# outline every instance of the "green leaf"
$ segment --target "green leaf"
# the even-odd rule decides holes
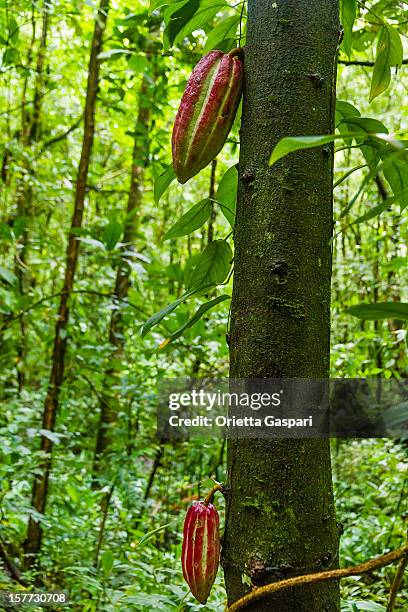
[[[361,116],[359,110],[350,103],[346,101],[341,100],[337,100],[336,102],[335,119],[335,123],[337,128],[341,122],[349,117]]]
[[[228,299],[232,299],[230,295],[224,294],[213,299],[201,305],[192,317],[182,326],[163,342],[161,344],[158,349],[163,349],[176,339],[182,335],[186,330],[194,325],[206,312],[214,307],[218,304]]]
[[[28,223],[29,219],[28,217],[23,216],[19,216],[14,219],[13,226],[13,233],[16,239],[20,238],[24,232]]]
[[[344,31],[344,37],[342,43],[342,47],[347,55],[350,57],[352,49],[352,32],[354,23],[356,18],[357,8],[357,0],[341,0],[340,6],[341,14],[341,21]]]
[[[132,54],[131,56],[127,58],[128,65],[135,73],[139,74],[143,72],[147,66],[148,64],[148,60],[145,56],[136,54]]]
[[[66,485],[66,490],[70,498],[76,503],[80,502],[81,496],[80,491],[75,487],[69,484]]]
[[[230,270],[233,255],[230,245],[224,240],[217,240],[210,243],[201,254],[190,280],[189,288],[194,289],[221,284],[227,276]]]
[[[142,327],[141,332],[142,338],[155,326],[163,320],[166,316],[172,312],[182,303],[192,295],[193,295],[194,291],[191,291],[184,294],[179,298],[170,304],[166,306],[161,310],[153,315],[146,321]]]
[[[229,39],[235,39],[236,34],[240,18],[239,14],[234,16],[221,20],[210,32],[203,50],[204,54],[214,49],[219,49],[220,44]]]
[[[180,2],[180,0],[151,0],[150,3],[150,10],[151,12],[158,9],[163,7],[164,6],[172,5],[183,4],[183,2]],[[188,0],[184,0],[184,3],[185,4]]]
[[[0,265],[0,278],[1,278],[8,283],[12,285],[17,282],[17,278],[14,273],[9,270],[6,268]]]
[[[113,58],[115,58],[121,55],[128,55],[132,52],[128,51],[130,50],[115,48],[113,49],[107,50],[102,52],[98,54],[98,59],[104,61],[102,60],[107,60]]]
[[[236,164],[227,170],[220,182],[217,192],[216,199],[220,205],[221,211],[232,227],[234,226],[238,184],[238,174]]]
[[[273,151],[270,158],[270,166],[289,154],[296,151],[305,149],[314,148],[330,143],[339,138],[344,137],[336,134],[331,134],[329,135],[303,136],[293,137],[285,137],[278,142]]]
[[[148,532],[141,538],[137,544],[137,547],[151,539],[154,535],[166,529],[170,524],[171,523],[166,524],[158,527]]]
[[[114,563],[114,557],[112,551],[108,549],[109,550],[105,550],[101,556],[100,561],[100,565],[105,574],[109,574],[111,571],[113,567]]]
[[[378,216],[383,212],[390,207],[391,202],[387,199],[382,202],[376,206],[372,208],[366,213],[360,216],[349,225],[354,225],[362,223]]]
[[[219,11],[229,5],[223,0],[190,0],[174,13],[173,10],[169,21],[164,33],[164,51],[166,52],[175,44],[177,44],[196,30],[201,29],[208,24]],[[166,19],[167,14],[164,21],[167,23]]]
[[[403,202],[407,201],[408,195],[408,188],[395,196],[388,198],[376,206],[371,209],[366,213],[354,220],[350,225],[360,224],[361,223],[371,219],[379,215],[386,210],[391,207],[391,205],[398,201]]]
[[[162,196],[171,183],[175,178],[175,173],[172,164],[169,164],[163,172],[159,176],[155,181],[154,186],[154,199],[156,204],[158,204]]]
[[[340,138],[358,138],[358,135],[355,130],[339,134],[308,136],[285,137],[278,142],[273,151],[270,158],[270,165],[272,165],[277,161],[291,153],[300,150],[318,147],[335,141]],[[372,138],[381,142],[385,142],[396,148],[401,148],[402,144],[388,135],[388,134],[382,130],[386,130],[385,126],[379,121],[373,119],[357,117],[352,117],[347,120],[347,124],[353,125],[358,127],[358,129],[365,141],[367,137]],[[371,134],[370,127],[373,131]]]
[[[61,443],[61,438],[65,437],[64,436],[53,431],[46,429],[39,429],[39,434],[45,437],[55,444],[57,444]]]
[[[384,303],[362,304],[354,306],[348,309],[348,312],[354,316],[366,320],[374,320],[395,319],[408,320],[408,303],[398,302],[382,302]]]
[[[102,240],[106,247],[109,251],[113,250],[120,239],[122,235],[123,231],[123,226],[119,223],[115,221],[111,221],[104,227],[102,235]]]
[[[187,235],[199,228],[205,223],[210,216],[212,211],[212,202],[207,198],[196,204],[185,213],[167,232],[164,237],[165,240]]]
[[[405,150],[400,152],[392,153],[383,161],[382,171],[394,194],[398,199],[403,211],[408,205],[408,154]]]
[[[199,0],[188,0],[170,6],[163,10],[163,15],[166,26],[163,37],[163,43],[164,51],[167,52],[173,44],[176,37],[181,30],[192,18],[199,8],[200,2]]]
[[[403,425],[406,425],[408,420],[408,402],[406,401],[399,404],[393,406],[389,408],[384,412],[383,417],[384,423],[388,430],[393,429],[399,428]],[[387,432],[390,434],[390,431]]]
[[[350,116],[343,119],[342,124],[347,126],[352,132],[361,132],[363,136],[374,134],[374,135],[381,134],[388,134],[388,130],[384,124],[380,121],[376,119],[358,116]]]
[[[381,28],[378,42],[376,58],[373,71],[369,101],[371,101],[385,91],[389,86],[391,79],[391,67],[395,66],[399,67],[402,63],[403,57],[403,49],[400,35],[396,29],[389,25],[385,25]]]

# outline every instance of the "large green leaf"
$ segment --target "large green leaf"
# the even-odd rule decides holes
[[[240,15],[234,15],[234,16],[221,20],[209,33],[203,52],[206,53],[214,49],[219,49],[221,44],[226,40],[235,39],[237,29],[240,19]]]
[[[164,51],[166,52],[175,44],[179,43],[186,37],[196,30],[201,29],[208,24],[219,11],[229,5],[224,0],[190,0],[169,7],[164,10],[163,14],[166,25],[164,33]]]
[[[408,303],[398,302],[382,302],[384,303],[360,304],[347,309],[349,313],[361,319],[368,320],[399,319],[408,320]]]
[[[350,225],[355,225],[360,224],[378,216],[383,212],[389,208],[392,202],[388,199],[375,206],[370,209],[365,213],[354,220]]]
[[[336,127],[339,127],[339,124],[349,117],[360,116],[360,112],[355,106],[350,103],[346,101],[340,100],[336,100],[335,121]]]
[[[222,0],[201,0],[199,8],[189,21],[182,27],[174,39],[173,44],[177,44],[183,41],[184,38],[188,36],[196,30],[202,29],[208,25],[217,14],[221,10],[228,6],[227,3]]]
[[[227,170],[220,182],[217,192],[216,199],[220,206],[222,212],[232,227],[234,226],[238,184],[238,176],[237,167],[234,165]]]
[[[270,158],[270,165],[272,165],[284,157],[293,152],[300,150],[314,148],[330,143],[331,143],[337,139],[344,137],[344,135],[332,134],[328,135],[304,136],[289,137],[285,137],[278,142],[273,151]],[[349,136],[353,136],[353,134],[348,134]]]
[[[12,285],[13,284],[17,281],[17,277],[16,276],[13,272],[6,268],[0,265],[0,279],[2,279],[8,283]]]
[[[100,565],[102,569],[105,574],[110,574],[113,568],[114,562],[114,556],[111,550],[107,549],[108,550],[105,550],[101,556],[100,561]]]
[[[155,181],[154,186],[154,198],[156,205],[160,200],[160,199],[173,180],[175,179],[175,173],[172,164],[169,164],[166,168],[158,177]]]
[[[386,210],[391,207],[394,203],[399,202],[403,203],[407,200],[408,196],[408,188],[395,196],[387,198],[382,202],[354,220],[350,225],[355,225],[369,220],[379,215]],[[401,205],[402,209],[403,207],[402,203]]]
[[[123,231],[123,225],[115,221],[111,221],[104,227],[102,235],[102,240],[108,250],[113,250],[120,239],[122,235]]]
[[[200,201],[187,211],[167,232],[164,237],[165,240],[182,236],[187,235],[199,228],[205,223],[210,216],[212,211],[212,203],[210,199],[207,198]]]
[[[382,171],[394,194],[398,198],[402,210],[408,206],[408,152],[404,151],[390,153],[384,161],[382,167]]]
[[[191,296],[194,292],[190,291],[182,295],[182,296],[153,315],[146,321],[142,327],[141,332],[142,338],[155,326],[163,320],[166,316],[172,312],[182,303]]]
[[[361,146],[366,140],[373,139],[379,142],[379,146],[383,146],[388,145],[395,149],[399,149],[404,146],[402,143],[381,130],[385,129],[382,123],[374,119],[357,117],[353,118],[347,119],[347,125],[350,121],[350,127],[354,126],[354,129],[341,134],[337,134],[310,136],[285,137],[278,142],[273,151],[270,158],[270,165],[293,152],[305,149],[315,148],[335,141],[340,138],[355,138]],[[370,127],[374,130],[380,130],[380,132],[370,132]],[[358,130],[356,133],[356,126]]]
[[[380,121],[376,119],[367,117],[355,116],[350,116],[343,119],[342,124],[347,126],[347,127],[351,132],[356,133],[361,132],[362,135],[367,135],[388,134],[388,130],[384,124]]]
[[[371,101],[385,91],[389,86],[391,79],[391,67],[395,66],[399,67],[402,63],[403,57],[403,49],[401,39],[397,30],[388,24],[382,27],[380,32],[375,63],[372,77],[370,95],[369,100]]]
[[[160,349],[164,348],[176,339],[181,336],[184,332],[195,324],[206,312],[214,307],[221,302],[231,298],[231,295],[223,294],[201,305],[192,317],[183,325],[176,331],[169,336],[159,347]]]
[[[197,11],[200,5],[200,0],[183,0],[164,9],[163,15],[166,26],[163,37],[163,42],[164,50],[167,51],[172,46],[177,35],[182,29],[192,18]]]
[[[189,289],[193,289],[204,288],[209,286],[221,284],[226,278],[230,270],[232,258],[233,257],[231,248],[225,240],[217,240],[210,243],[201,254],[190,280]]]
[[[347,55],[350,57],[352,48],[352,31],[354,23],[356,18],[357,8],[357,0],[341,0],[340,4],[341,14],[341,21],[344,31],[344,35],[342,43],[342,47]]]

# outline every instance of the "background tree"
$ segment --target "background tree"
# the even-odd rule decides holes
[[[85,201],[86,185],[94,135],[95,109],[99,75],[99,60],[98,56],[101,51],[103,34],[106,23],[109,0],[101,0],[95,20],[95,28],[92,40],[84,116],[84,132],[76,186],[74,209],[70,232],[68,239],[64,285],[62,290],[56,326],[49,387],[45,400],[42,425],[41,450],[44,455],[43,463],[40,467],[40,473],[35,477],[32,494],[32,507],[40,514],[44,514],[48,493],[49,476],[51,467],[53,440],[52,435],[57,417],[60,388],[64,378],[65,358],[69,312],[68,304],[73,287],[78,257],[79,245],[75,231],[81,228]],[[31,516],[29,520],[27,536],[25,543],[25,552],[28,565],[32,563],[41,546],[42,528],[38,517]],[[35,109],[36,97],[33,104]]]

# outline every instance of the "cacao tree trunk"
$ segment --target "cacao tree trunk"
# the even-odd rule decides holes
[[[123,301],[127,296],[130,288],[130,276],[131,268],[128,262],[130,252],[134,251],[138,217],[143,193],[144,164],[146,159],[148,148],[148,128],[150,113],[150,106],[147,99],[148,81],[146,75],[142,81],[139,97],[139,108],[135,131],[129,192],[127,207],[127,215],[124,230],[122,256],[118,267],[114,291],[114,299],[116,303],[116,309],[112,311],[109,333],[109,341],[115,348],[111,359],[112,363],[119,361],[124,349],[124,335],[122,311]],[[100,420],[97,435],[93,471],[95,476],[104,472],[106,467],[102,458],[112,451],[113,433],[114,425],[118,418],[118,401],[104,391],[100,403]],[[105,379],[104,390],[109,388],[109,381],[115,372],[115,368],[109,368],[105,373]]]
[[[336,54],[340,36],[338,0],[249,0],[239,175],[238,202],[235,229],[235,266],[230,347],[231,378],[323,378],[328,376],[329,357],[333,148],[323,147],[292,154],[270,167],[268,161],[275,144],[284,136],[328,134],[332,132],[335,98]],[[223,559],[229,604],[257,586],[292,576],[336,567],[338,560],[338,535],[333,504],[329,442],[322,440],[300,440],[234,439],[228,443],[228,493]],[[330,582],[283,591],[245,608],[259,612],[337,612],[339,608],[338,584]]]
[[[92,40],[88,73],[84,119],[84,132],[76,186],[75,201],[71,229],[81,227],[85,201],[86,185],[94,135],[95,111],[98,87],[100,63],[98,57],[102,47],[102,39],[106,24],[109,0],[101,0],[96,17],[94,31]],[[45,399],[42,424],[42,428],[49,431],[54,430],[59,404],[59,393],[64,378],[65,358],[67,339],[67,327],[69,319],[69,298],[73,287],[79,251],[79,242],[71,231],[68,238],[64,283],[61,295],[55,332],[51,371],[47,395]],[[44,514],[48,493],[48,485],[52,459],[53,442],[49,437],[41,436],[41,448],[44,458],[41,463],[39,472],[35,479],[32,494],[32,505],[37,513]],[[28,526],[28,530],[24,548],[26,563],[28,567],[32,564],[41,547],[42,529],[40,522],[30,517]]]

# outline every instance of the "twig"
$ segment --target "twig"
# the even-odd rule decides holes
[[[101,506],[102,514],[97,542],[95,553],[95,559],[94,563],[95,567],[98,567],[100,557],[100,553],[104,538],[106,522],[109,510],[109,506],[113,493],[115,485],[115,482],[113,482],[108,492],[104,493],[103,497],[101,501]]]
[[[246,605],[278,591],[307,584],[312,584],[328,580],[337,580],[345,577],[358,575],[369,572],[390,564],[400,559],[406,559],[408,554],[408,544],[391,552],[375,558],[361,564],[355,566],[322,572],[298,576],[277,582],[272,583],[257,589],[246,595],[231,605],[226,612],[235,612],[244,608]]]
[[[7,318],[0,328],[0,332],[7,328],[10,323],[19,319],[32,310],[43,303],[51,300],[63,294],[63,291],[46,296],[35,302],[22,311]],[[92,290],[72,290],[70,294],[87,294],[96,295],[100,297],[109,298],[113,297],[117,300],[123,302],[136,310],[145,316],[148,316],[147,312],[142,308],[131,302],[125,298],[118,298],[114,292],[110,293],[104,293]]]
[[[343,65],[350,66],[360,66],[373,67],[375,63],[373,62],[375,61],[366,60],[368,61],[362,60],[338,60],[338,63]],[[402,61],[402,65],[407,65],[408,63],[408,59],[405,59]]]
[[[43,147],[48,147],[62,140],[66,137],[72,132],[76,129],[78,128],[81,123],[83,118],[83,113],[75,122],[71,127],[61,134],[54,137],[43,144]]]
[[[404,573],[408,563],[408,551],[401,559],[395,575],[390,591],[389,600],[387,608],[387,612],[393,612],[394,610],[397,595],[402,583]]]

